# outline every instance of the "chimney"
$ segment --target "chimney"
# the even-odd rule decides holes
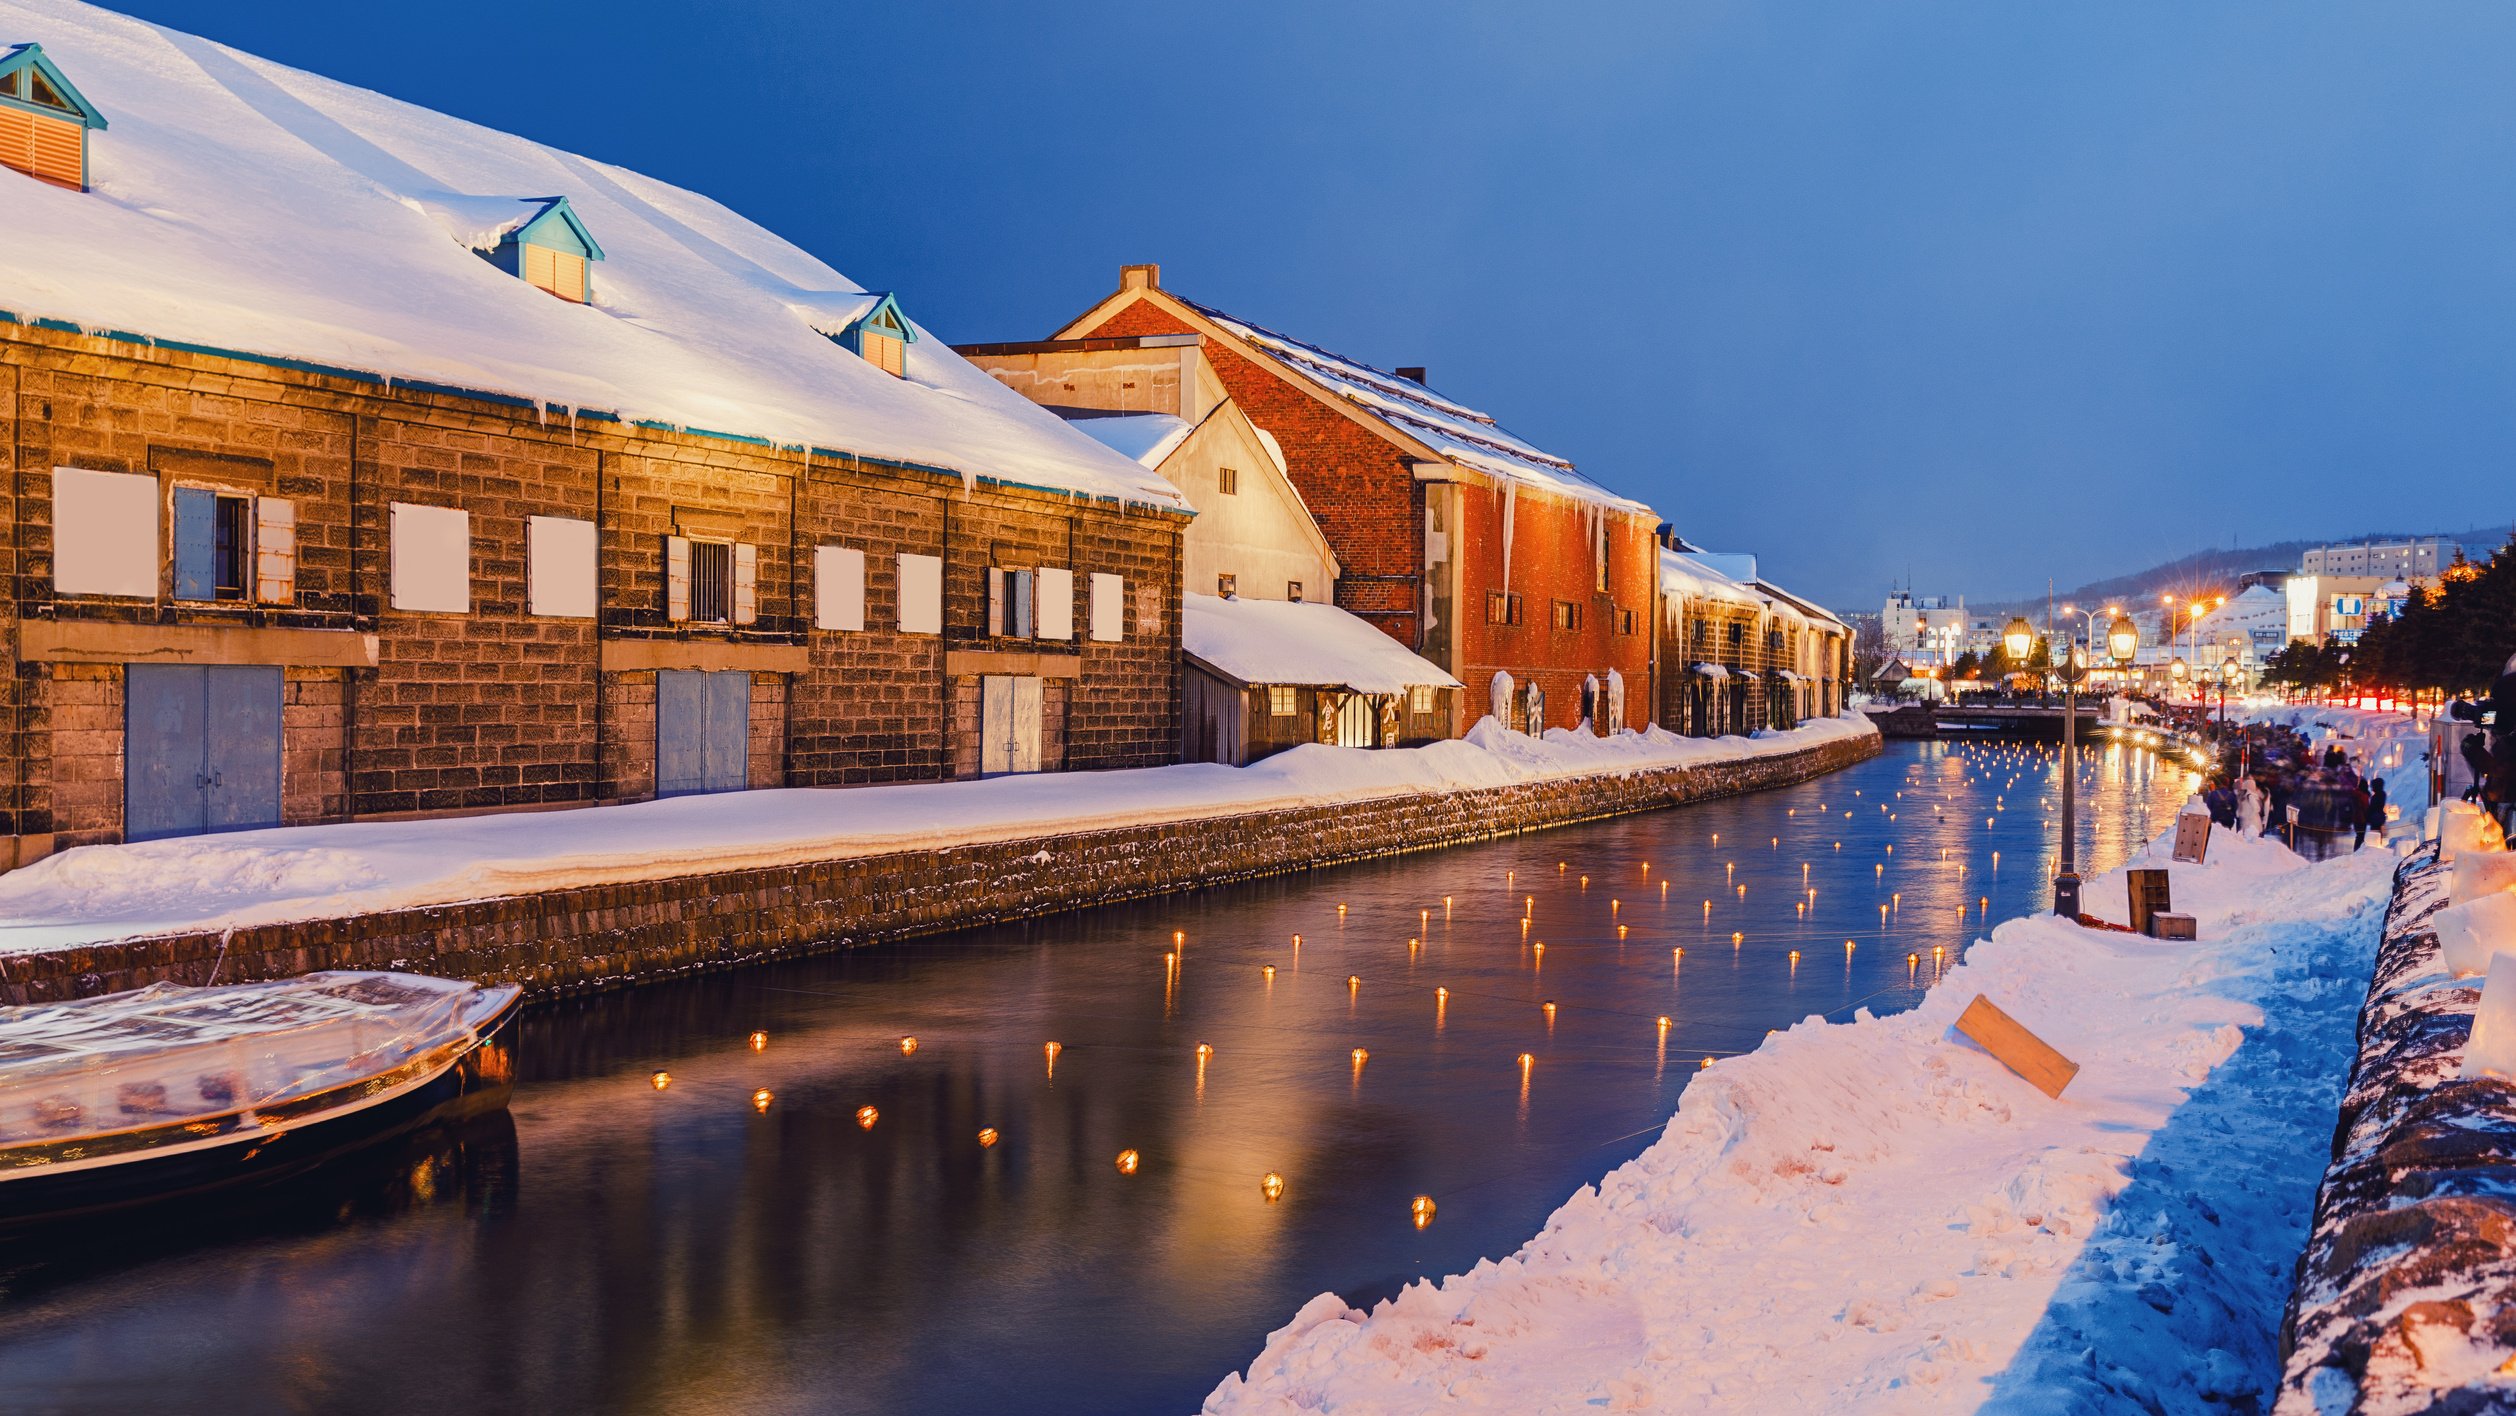
[[[1397,377],[1422,385],[1426,384],[1427,370],[1425,366],[1402,366],[1393,370]]]
[[[1132,264],[1122,265],[1120,290],[1160,289],[1160,266],[1156,264]]]

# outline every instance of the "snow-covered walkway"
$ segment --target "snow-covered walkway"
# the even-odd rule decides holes
[[[1036,837],[1266,810],[1650,770],[1789,753],[1876,731],[1853,716],[1749,738],[1691,739],[1652,729],[1605,738],[1552,729],[1541,740],[1481,722],[1465,739],[1387,752],[1306,745],[1242,768],[1206,764],[854,788],[755,791],[564,811],[297,827],[73,849],[0,877],[0,957],[152,935],[315,919],[563,888]]]
[[[2034,916],[2003,924],[1914,1011],[1831,1026],[1814,1018],[1703,1074],[1653,1147],[1565,1204],[1521,1252],[1361,1312],[1323,1294],[1274,1335],[1247,1375],[1230,1375],[1207,1401],[1208,1413],[1377,1412],[2196,1410],[2264,1400],[2277,1381],[2277,1326],[2323,1164],[2395,860],[2379,848],[2312,867],[2277,845],[2216,832],[2206,866],[2171,865],[2175,906],[2199,917],[2199,942],[2169,943]],[[2059,1103],[2049,1100],[1950,1029],[1958,1013],[1981,992],[2083,1066]],[[2089,884],[2090,913],[2125,918],[2125,884],[2119,871]],[[2167,865],[2164,835],[2143,865]]]

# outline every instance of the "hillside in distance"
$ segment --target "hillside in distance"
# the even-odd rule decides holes
[[[2516,534],[2516,527],[2504,525],[2464,531],[2372,532],[2354,537],[2289,540],[2256,547],[2207,549],[2139,571],[2066,589],[2056,588],[2051,600],[2087,608],[2108,604],[2155,605],[2164,594],[2185,598],[2198,594],[2228,593],[2244,573],[2265,570],[2296,570],[2305,551],[2327,545],[2437,537],[2462,544],[2469,559],[2486,559]],[[2017,613],[2043,608],[2045,596],[2036,594],[2004,601],[1988,601],[1969,607],[1982,615]]]

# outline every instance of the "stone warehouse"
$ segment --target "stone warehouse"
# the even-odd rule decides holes
[[[70,845],[275,824],[624,801],[677,793],[1158,764],[1177,754],[1184,499],[1166,483],[969,367],[899,308],[704,198],[297,73],[249,81],[167,55],[168,34],[100,19],[5,53],[76,107],[77,161],[0,174],[14,214],[0,275],[0,869]]]

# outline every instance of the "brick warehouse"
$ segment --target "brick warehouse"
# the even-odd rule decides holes
[[[1617,496],[1424,384],[1422,369],[1378,370],[1215,311],[1164,289],[1155,265],[1124,268],[1119,289],[1055,334],[1061,340],[1194,333],[1231,397],[1282,446],[1288,472],[1341,563],[1335,601],[1465,682],[1473,709],[1456,717],[1453,731],[1464,732],[1489,704],[1510,726],[1643,723],[1651,717],[1658,518],[1642,504]]]
[[[990,771],[1145,766],[1172,760],[1177,741],[1181,501],[1168,487],[970,369],[898,311],[730,213],[665,215],[598,181],[593,198],[459,198],[432,191],[344,215],[343,229],[393,226],[393,239],[312,258],[291,271],[373,319],[349,337],[378,367],[350,363],[330,328],[289,318],[301,291],[271,287],[249,240],[153,251],[172,237],[128,219],[135,204],[259,230],[250,209],[319,206],[289,183],[328,160],[223,108],[230,95],[205,76],[172,104],[159,68],[70,34],[51,57],[115,118],[78,155],[96,189],[2,172],[25,236],[0,252],[0,717],[0,869],[70,845],[257,825],[624,801],[680,792],[942,778]],[[341,111],[379,151],[426,152],[492,190],[547,191],[580,169],[547,150],[400,105]],[[119,166],[117,144],[147,145],[178,121],[239,148],[236,176],[216,193],[151,189],[164,165]],[[168,268],[166,292],[82,280],[85,254],[120,239],[133,263]],[[425,343],[443,317],[478,331],[482,351]],[[267,304],[229,336],[196,311]],[[628,330],[611,311],[614,269],[641,322]],[[671,403],[680,389],[718,415],[706,425]],[[667,279],[706,298],[675,307]]]

